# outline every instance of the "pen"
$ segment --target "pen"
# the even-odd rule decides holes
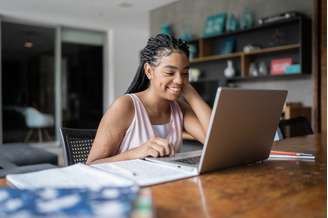
[[[296,156],[313,156],[313,154],[309,154],[303,153],[294,152],[278,151],[271,151],[271,154],[285,155]]]

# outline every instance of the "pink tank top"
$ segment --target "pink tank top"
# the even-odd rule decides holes
[[[139,98],[134,94],[127,94],[132,98],[134,106],[135,114],[133,119],[123,139],[119,149],[119,153],[124,152],[128,150],[136,147],[142,144],[154,136],[159,137],[155,133],[151,123],[147,112],[143,104]],[[182,142],[183,119],[183,115],[181,110],[177,102],[170,102],[171,114],[170,121],[167,125],[167,138],[171,144],[175,147],[176,152],[179,152]]]

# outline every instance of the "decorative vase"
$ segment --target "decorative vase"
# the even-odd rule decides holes
[[[254,77],[258,76],[259,74],[255,63],[251,63],[249,69],[249,74]]]
[[[268,74],[268,71],[266,63],[262,61],[262,62],[259,63],[259,71],[258,69],[259,75],[264,76]]]
[[[235,74],[235,70],[233,66],[233,62],[230,60],[227,61],[227,66],[224,71],[224,73],[225,77],[230,78],[234,76]]]

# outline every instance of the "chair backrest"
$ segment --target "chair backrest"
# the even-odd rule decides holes
[[[306,135],[313,134],[313,131],[309,122],[305,117],[300,117],[302,116],[298,117],[282,120],[279,123],[279,128],[283,136],[283,138],[294,137],[298,136],[302,136]]]
[[[61,138],[62,138],[62,142],[64,146],[65,165],[71,165],[77,163],[85,163],[87,159],[90,150],[96,134],[96,129],[80,129],[64,128],[60,128]]]
[[[26,123],[29,128],[44,128],[53,126],[54,121],[52,116],[48,114],[42,113],[40,111],[33,107],[27,107],[22,110],[24,115],[25,115]]]

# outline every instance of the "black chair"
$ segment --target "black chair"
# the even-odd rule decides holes
[[[96,129],[80,129],[64,128],[60,128],[60,131],[62,140],[64,147],[64,151],[65,165],[71,165],[77,163],[85,163],[87,159],[90,150],[96,134]]]
[[[281,131],[283,138],[294,137],[298,136],[302,136],[306,135],[313,134],[313,131],[310,124],[306,118],[304,117],[295,117],[295,118],[280,120],[279,125],[279,130]]]

